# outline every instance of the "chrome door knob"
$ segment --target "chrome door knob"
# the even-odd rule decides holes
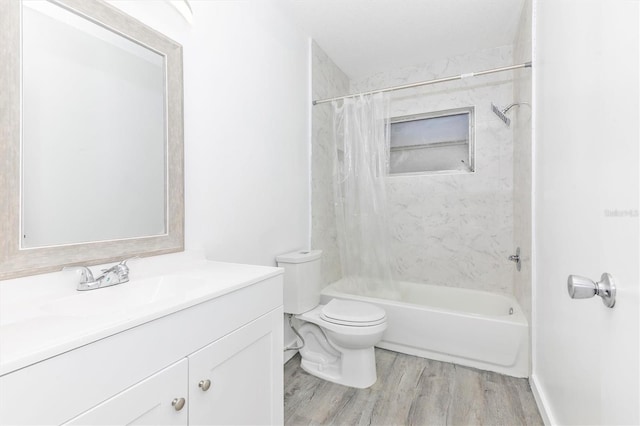
[[[588,278],[575,275],[569,275],[567,282],[567,288],[570,297],[574,299],[581,299],[590,298],[596,295],[602,297],[603,302],[608,308],[613,308],[615,304],[616,288],[612,276],[607,273],[603,273],[599,282],[595,282]]]
[[[203,380],[198,383],[198,385],[201,389],[202,391],[206,391],[210,388],[211,382],[211,381],[207,379],[208,380]]]
[[[591,298],[597,294],[597,284],[590,279],[585,277],[574,275],[570,275],[567,282],[568,290],[570,297],[574,299],[578,299]]]

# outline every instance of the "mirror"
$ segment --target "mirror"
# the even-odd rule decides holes
[[[4,238],[0,247],[0,279],[52,271],[73,263],[96,264],[133,256],[167,253],[183,250],[182,55],[181,46],[107,4],[93,0],[27,1],[0,0],[0,31],[4,45],[0,55],[4,70],[0,82],[1,91],[10,95],[0,101],[2,134],[0,149],[8,165],[0,173],[3,203],[1,221]]]
[[[165,158],[166,149],[165,118],[164,56],[87,20],[46,0],[23,2],[22,14],[22,171],[21,248],[29,248],[159,235],[165,234],[166,199]]]

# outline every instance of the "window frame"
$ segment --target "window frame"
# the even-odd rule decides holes
[[[468,160],[469,170],[464,170],[450,169],[444,170],[392,173],[390,169],[391,165],[389,160],[387,167],[387,176],[390,177],[420,175],[457,174],[470,174],[475,173],[476,169],[475,162],[475,106],[469,106],[443,110],[433,111],[424,113],[401,116],[391,117],[389,123],[389,159],[393,148],[391,145],[391,127],[393,124],[414,121],[457,115],[466,114],[469,116],[468,122]]]

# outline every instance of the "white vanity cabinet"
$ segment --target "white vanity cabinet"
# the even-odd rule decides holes
[[[282,388],[282,359],[277,356],[279,339],[275,335],[281,327],[282,314],[278,309],[248,324],[126,390],[65,424],[74,425],[223,425],[240,424],[244,425],[281,424],[281,393],[277,390]]]
[[[159,426],[168,425],[188,425],[187,390],[188,361],[184,359],[159,372],[71,420],[65,425],[155,425]]]
[[[283,424],[283,379],[282,274],[275,268],[265,268],[271,272],[208,300],[134,326],[0,376],[0,425],[29,424],[47,425],[52,424],[151,424],[155,425],[212,424]]]
[[[189,425],[238,425],[283,424],[282,409],[283,375],[282,342],[280,337],[275,338],[282,326],[282,311],[275,311],[209,345],[188,357],[189,361]]]

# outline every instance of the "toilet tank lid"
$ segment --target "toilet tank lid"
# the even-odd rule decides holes
[[[276,261],[279,263],[294,263],[294,264],[307,262],[319,259],[322,253],[322,250],[299,250],[294,252],[283,254],[276,257]]]

